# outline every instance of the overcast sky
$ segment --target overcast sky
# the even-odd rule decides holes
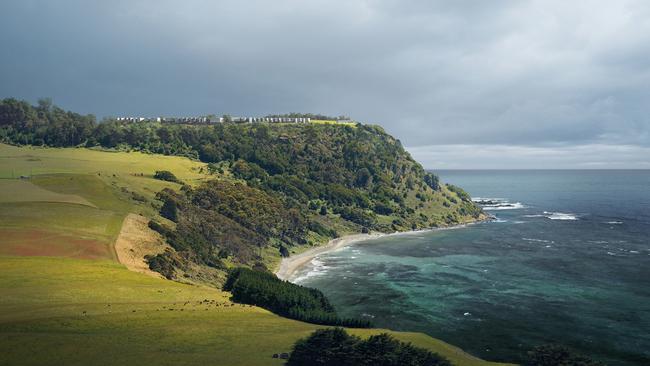
[[[355,1],[351,0],[170,1],[2,0],[0,8],[0,97],[14,97],[34,102],[40,97],[52,97],[55,103],[67,109],[104,116],[202,115],[207,114],[257,115],[295,111],[350,115],[360,121],[378,124],[397,137],[426,168],[650,168],[650,1],[587,1],[545,0],[536,1],[402,0]]]

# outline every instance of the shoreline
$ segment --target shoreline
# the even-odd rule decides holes
[[[388,235],[383,233],[375,233],[363,234],[355,234],[347,235],[337,238],[331,240],[325,245],[313,248],[299,254],[283,258],[279,267],[275,274],[279,279],[290,282],[294,274],[301,268],[319,255],[339,249],[350,245],[356,242],[379,238]]]
[[[283,258],[278,269],[274,273],[280,280],[292,282],[295,274],[298,270],[306,265],[319,255],[334,251],[351,245],[358,242],[376,239],[390,236],[407,235],[433,231],[439,231],[457,229],[463,228],[475,224],[494,220],[491,216],[485,219],[446,227],[434,228],[406,231],[402,232],[388,233],[351,234],[330,240],[326,245],[313,248],[299,254]]]

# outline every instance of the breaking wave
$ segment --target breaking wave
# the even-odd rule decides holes
[[[473,202],[481,206],[485,210],[505,210],[520,209],[527,207],[520,202],[511,202],[506,199],[500,198],[483,198],[477,197],[472,199]]]
[[[293,282],[298,283],[305,281],[307,279],[314,277],[321,276],[325,275],[330,268],[329,266],[326,266],[324,262],[314,257],[310,263],[310,270],[304,274],[294,279]]]
[[[545,217],[552,220],[564,220],[573,221],[578,220],[578,218],[575,214],[569,213],[555,212],[551,212],[545,211],[544,213],[544,217]]]
[[[522,240],[531,242],[548,243],[554,243],[554,241],[552,240],[539,239],[529,238],[522,238]]]

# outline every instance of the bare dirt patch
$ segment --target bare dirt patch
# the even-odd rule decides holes
[[[112,253],[109,243],[87,238],[82,238],[44,230],[32,229],[20,229],[2,228],[0,231],[0,255],[31,256],[42,256],[61,257],[85,259],[113,259]]]
[[[144,259],[146,255],[155,255],[164,252],[168,246],[159,234],[149,228],[148,225],[149,219],[139,215],[133,214],[129,214],[125,219],[122,228],[115,244],[115,249],[119,262],[125,265],[129,270],[145,274],[159,278],[164,278],[158,273],[150,270],[148,265]]]

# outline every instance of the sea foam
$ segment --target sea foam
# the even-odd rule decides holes
[[[549,243],[554,243],[554,241],[550,240],[541,239],[529,238],[522,238],[522,240],[532,242]]]
[[[485,210],[509,210],[526,208],[526,206],[520,202],[511,202],[506,199],[502,198],[485,198],[477,197],[472,199],[473,202],[478,204]]]
[[[571,213],[553,212],[549,212],[545,211],[544,214],[546,218],[553,220],[564,220],[573,221],[578,220],[577,216],[576,215]]]
[[[298,283],[302,282],[310,278],[325,275],[330,267],[325,265],[325,263],[317,258],[313,258],[310,263],[310,270],[304,274],[296,278],[295,278],[293,282]]]

